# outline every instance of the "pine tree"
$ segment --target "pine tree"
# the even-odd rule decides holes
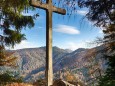
[[[15,44],[19,43],[23,40],[26,39],[25,36],[25,34],[23,34],[22,35],[21,30],[27,27],[31,28],[32,27],[34,26],[34,20],[36,16],[37,16],[39,15],[31,16],[27,16],[22,14],[23,11],[28,12],[28,10],[33,10],[32,7],[29,6],[29,1],[27,0],[0,0],[0,66],[7,65],[12,65],[9,63],[14,62],[15,58],[16,57],[12,57],[10,56],[14,53],[10,53],[6,51],[5,50],[6,45],[8,47],[14,47]]]
[[[108,63],[108,68],[107,69],[104,76],[100,78],[99,85],[100,86],[114,86],[115,84],[115,24],[112,24],[108,26],[107,29],[103,31],[105,34],[104,41],[107,45],[108,46],[107,49],[106,53],[104,53],[104,58],[108,60],[108,61],[107,65]]]
[[[14,75],[12,72],[6,71],[5,73],[2,74],[0,74],[0,86],[6,86],[6,84],[8,84],[7,86],[9,86],[10,83],[12,83],[12,82],[18,82],[18,83],[22,83],[23,80],[22,80],[22,77],[19,77],[18,75]],[[18,77],[17,77],[18,76]]]
[[[6,52],[4,48],[2,47],[0,47],[0,66],[11,66],[15,67],[16,65],[16,60],[17,58],[13,56],[13,52]]]
[[[26,27],[29,27],[30,28],[34,26],[34,24],[33,17],[31,16],[26,16],[22,15],[22,12],[27,9],[24,8],[29,8],[29,4],[28,0],[0,0],[0,21],[1,19],[0,28],[0,32],[1,30],[0,37],[0,46],[11,46],[13,47],[16,43],[20,43],[21,41],[21,40],[25,39],[25,35],[21,33],[21,30]]]
[[[84,8],[84,7],[88,8],[88,13],[86,14],[86,18],[94,23],[95,26],[104,28],[103,30],[104,36],[103,41],[103,45],[104,43],[107,47],[104,51],[104,58],[108,60],[108,67],[104,76],[100,79],[101,81],[99,82],[99,86],[115,86],[115,1],[113,0],[78,0],[78,4],[80,8]]]
[[[107,70],[105,74],[102,78],[101,80],[103,80],[100,83],[99,82],[100,86],[115,86],[115,0],[59,0],[59,2],[64,2],[64,5],[63,6],[68,9],[70,13],[69,15],[73,14],[72,13],[77,11],[77,6],[75,5],[77,5],[81,8],[86,8],[88,9],[88,13],[85,16],[88,20],[94,23],[94,27],[95,26],[103,28],[104,37],[101,41],[106,47],[106,49],[101,52],[105,51],[104,52],[104,58],[108,60],[108,66]],[[77,3],[79,4],[76,4]]]

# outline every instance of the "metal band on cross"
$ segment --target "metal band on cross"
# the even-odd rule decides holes
[[[30,0],[30,5],[32,6],[46,10],[46,73],[45,71],[46,74],[47,86],[51,86],[53,83],[53,68],[52,64],[53,66],[52,57],[52,12],[53,12],[64,15],[66,14],[66,10],[64,9],[58,8],[54,6],[53,7],[52,0],[46,0],[46,4],[36,0]]]

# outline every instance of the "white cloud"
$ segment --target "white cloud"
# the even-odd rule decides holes
[[[14,46],[14,49],[10,48],[13,50],[26,48],[33,48],[38,46],[34,43],[29,42],[26,40],[22,41],[20,44],[16,44],[16,46]]]
[[[100,28],[99,33],[102,34],[103,34],[103,32]]]
[[[75,50],[79,48],[91,48],[96,46],[97,45],[93,45],[89,44],[91,43],[91,41],[86,40],[79,42],[70,42],[63,44],[66,45],[61,47],[65,49]]]
[[[22,15],[28,16],[32,16],[36,13],[31,12],[27,13],[26,12],[22,12]]]
[[[78,9],[76,13],[80,15],[86,15],[87,13],[87,11],[79,10]]]
[[[85,48],[85,46],[86,48],[85,43],[81,42],[83,43],[79,43],[69,42],[68,44],[67,42],[67,47],[68,45],[67,49],[75,50],[79,48]]]
[[[59,25],[56,27],[57,28],[53,30],[56,32],[57,32],[69,34],[74,34],[72,35],[76,34],[80,34],[80,32],[76,27],[65,25]]]

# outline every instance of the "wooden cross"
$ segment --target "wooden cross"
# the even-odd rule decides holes
[[[54,6],[53,7],[52,0],[46,0],[46,4],[41,2],[39,1],[41,0],[37,1],[39,0],[34,1],[36,0],[30,0],[30,5],[32,6],[46,10],[46,73],[45,71],[46,74],[47,86],[51,86],[53,83],[53,69],[52,64],[53,66],[52,62],[53,64],[52,59],[52,12],[53,12],[64,15],[66,14],[66,10],[64,9],[58,8]]]

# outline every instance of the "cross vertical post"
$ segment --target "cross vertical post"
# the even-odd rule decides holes
[[[53,12],[64,15],[66,14],[66,10],[64,9],[58,8],[52,5],[52,0],[46,0],[46,4],[41,2],[37,0],[30,0],[30,5],[32,6],[46,10],[46,69],[45,73],[47,82],[47,86],[49,86],[53,85],[53,63],[52,58],[53,60],[52,55],[52,12]]]
[[[51,13],[49,9],[49,12],[47,9],[46,14],[46,71],[44,72],[46,72],[45,76],[46,74],[47,86],[49,86],[53,84],[53,65],[52,58],[53,60],[52,55],[52,11]]]

